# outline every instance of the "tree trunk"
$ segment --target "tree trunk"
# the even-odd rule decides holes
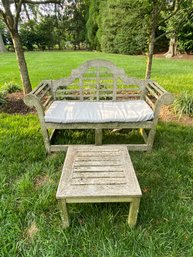
[[[146,72],[145,78],[148,79],[152,78],[151,77],[152,66],[153,60],[154,48],[155,32],[154,30],[154,32],[152,31],[149,44],[148,57],[147,59]]]
[[[146,73],[145,77],[146,79],[150,79],[151,75],[152,68],[153,56],[154,52],[155,38],[155,33],[157,25],[157,8],[158,8],[157,4],[154,4],[152,13],[151,28],[149,43],[148,56],[146,68]]]
[[[177,41],[175,37],[171,38],[170,39],[169,48],[167,53],[165,55],[166,58],[170,58],[176,56],[177,54]]]
[[[24,52],[22,46],[20,37],[17,31],[15,31],[11,33],[11,35],[13,42],[16,54],[17,59],[20,72],[21,79],[22,81],[24,94],[30,93],[32,89],[29,77],[27,66],[25,59]]]
[[[7,52],[7,48],[6,50],[3,40],[1,32],[0,35],[0,52]]]

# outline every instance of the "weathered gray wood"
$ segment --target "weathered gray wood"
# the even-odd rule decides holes
[[[155,105],[151,99],[146,95],[145,97],[145,101],[149,104],[153,111],[155,109]]]
[[[158,92],[152,89],[151,88],[149,84],[148,84],[146,88],[152,96],[156,98],[157,100],[159,96],[157,93]]]
[[[146,144],[138,145],[128,144],[128,149],[131,150],[151,151],[154,141],[159,114],[161,106],[165,104],[171,104],[173,101],[173,96],[154,81],[150,80],[142,80],[135,78],[131,78],[127,77],[124,71],[108,61],[102,60],[91,60],[83,64],[75,70],[73,70],[70,77],[57,80],[46,80],[42,82],[30,93],[23,99],[25,103],[30,106],[34,106],[37,110],[40,122],[42,134],[44,139],[45,148],[48,153],[54,151],[66,150],[68,146],[50,145],[49,129],[95,129],[95,144],[99,145],[102,144],[102,129],[116,129],[129,128],[136,129],[140,128],[145,129],[149,129],[149,133],[146,134],[142,133],[144,139]],[[154,117],[152,121],[138,122],[125,122],[92,123],[86,123],[66,124],[45,122],[44,118],[45,112],[50,105],[55,100],[61,100],[68,101],[72,100],[77,101],[102,101],[122,101],[136,99],[144,99],[154,112]]]
[[[62,123],[64,124],[58,123],[51,123],[47,122],[46,125],[47,128],[58,129],[127,129],[131,128],[132,129],[144,127],[143,128],[151,129],[153,124],[153,121],[148,121],[146,122],[133,122],[129,123],[125,122],[115,122],[107,123],[109,122],[101,123]]]
[[[128,221],[130,226],[134,226],[136,222],[139,205],[139,200],[142,194],[140,188],[129,154],[127,150],[126,146],[117,145],[113,147],[109,146],[70,146],[68,149],[61,176],[57,191],[56,198],[61,201],[62,205],[63,219],[63,223],[68,224],[68,218],[66,206],[66,203],[105,202],[131,202]],[[110,161],[106,160],[102,161],[103,156],[109,157]],[[112,161],[112,155],[116,156],[116,160]]]
[[[99,128],[95,129],[95,144],[97,145],[101,145],[102,143],[102,129],[97,129]]]
[[[126,146],[129,151],[148,151],[149,147],[149,145],[147,144],[122,144],[122,146]],[[68,148],[71,145],[50,145],[50,151],[53,152],[58,152],[62,151],[66,152]],[[111,145],[111,147],[114,147],[114,145]]]
[[[128,219],[128,223],[130,227],[134,227],[136,223],[139,209],[140,199],[141,198],[137,197],[135,199],[134,197],[130,203],[130,209]]]
[[[122,171],[117,172],[117,170],[113,172],[113,171],[109,169],[108,173],[107,171],[103,172],[105,171],[97,172],[99,171],[95,172],[80,172],[80,171],[76,173],[77,172],[74,172],[73,177],[74,178],[124,178],[124,174],[123,176]]]
[[[69,221],[67,206],[65,199],[58,199],[58,203],[60,211],[61,218],[63,227],[65,228],[69,227],[70,224]]]
[[[86,173],[93,172],[121,172],[123,171],[121,167],[122,166],[115,166],[117,167],[113,166],[90,166],[86,168],[84,167],[78,167],[77,170],[75,165],[74,169],[75,171],[80,173],[83,172],[88,172]]]

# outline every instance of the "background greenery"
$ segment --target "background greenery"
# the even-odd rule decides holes
[[[193,257],[193,216],[192,199],[193,177],[193,131],[192,126],[178,125],[174,123],[159,122],[154,147],[152,153],[131,152],[131,156],[143,194],[141,201],[137,227],[131,230],[126,223],[129,207],[128,203],[96,204],[70,204],[69,209],[71,221],[71,226],[66,231],[62,229],[55,195],[65,156],[64,152],[46,156],[37,115],[33,114],[24,115],[0,113],[0,250],[0,256],[5,257],[16,256],[43,257],[92,257],[189,257]],[[70,74],[71,70],[88,59],[99,58],[104,58],[113,62],[120,67],[125,68],[128,75],[143,78],[145,71],[145,57],[140,57],[84,52],[35,52],[26,54],[30,75],[34,87],[43,79],[56,79]],[[185,89],[192,89],[193,80],[192,76],[193,62],[186,60],[155,59],[153,69],[153,78],[169,90],[176,93],[180,93]],[[19,74],[16,63],[14,53],[0,54],[1,87],[11,80],[20,85]],[[93,143],[93,131],[80,131],[72,132],[66,131],[63,136],[67,142],[81,143]],[[130,140],[128,131],[124,130],[115,132],[105,131],[104,142],[122,143]]]
[[[91,0],[67,0],[68,4],[54,5],[55,4],[39,5],[35,5],[25,4],[20,19],[19,31],[23,45],[25,50],[65,49],[86,49],[99,50],[110,53],[129,54],[141,54],[147,52],[151,30],[153,5],[158,6],[159,15],[157,17],[156,37],[167,31],[167,37],[166,35],[156,42],[155,48],[155,52],[166,52],[168,49],[168,45],[170,38],[174,38],[178,43],[178,50],[189,53],[193,52],[193,28],[192,24],[193,18],[193,4],[192,0],[184,0],[180,2],[163,0],[157,0],[153,2],[148,0]],[[8,49],[13,51],[12,41],[5,25],[0,18],[0,32]],[[175,8],[180,10],[177,12],[174,11]],[[168,31],[173,31],[173,33],[168,33]],[[172,15],[173,11],[176,14]]]

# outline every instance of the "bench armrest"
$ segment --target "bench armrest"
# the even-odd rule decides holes
[[[42,81],[37,87],[24,97],[24,103],[29,106],[31,107],[35,107],[38,113],[38,115],[43,116],[46,110],[50,105],[53,102],[54,98],[52,88],[50,81]]]
[[[148,80],[146,85],[145,92],[145,99],[146,101],[152,108],[154,111],[158,106],[160,107],[163,105],[168,105],[172,104],[174,100],[174,96],[170,93],[167,91],[157,83],[151,80]]]

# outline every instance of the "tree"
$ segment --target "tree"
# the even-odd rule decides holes
[[[86,25],[87,32],[87,36],[90,46],[91,49],[93,50],[100,49],[100,44],[97,36],[98,26],[98,22],[99,12],[100,8],[99,8],[101,0],[91,0],[89,7],[89,14],[88,19]]]
[[[166,30],[172,30],[173,32],[169,34],[169,38],[170,40],[169,44],[169,48],[165,56],[168,58],[176,56],[179,51],[178,50],[178,39],[180,35],[181,37],[181,41],[184,35],[184,40],[186,41],[187,29],[189,28],[191,31],[191,22],[193,14],[193,1],[191,0],[185,0],[183,1],[176,1],[174,9],[179,11],[170,19],[166,26]],[[181,42],[181,47],[183,44],[183,42]],[[190,38],[192,37],[189,34]]]
[[[68,26],[68,31],[70,36],[70,40],[73,45],[75,50],[76,50],[78,46],[78,49],[80,49],[80,44],[86,42],[86,24],[88,17],[89,1],[91,0],[73,0],[72,3],[67,6]]]
[[[138,17],[139,13],[139,9],[141,5],[140,1],[124,0],[110,0],[106,1],[102,1],[100,4],[100,8],[98,20],[98,26],[97,37],[100,43],[101,49],[103,51],[116,53],[127,54],[140,54],[145,51],[146,43],[146,36],[144,28],[143,20]]]
[[[56,39],[55,24],[55,16],[44,16],[36,27],[36,44],[43,50],[47,49],[45,48],[52,49],[56,43]]]
[[[40,1],[32,0],[1,0],[0,5],[0,16],[6,25],[11,35],[11,36],[14,46],[17,58],[19,68],[23,87],[24,94],[29,93],[32,89],[25,58],[24,53],[22,46],[21,40],[18,29],[18,26],[23,5],[26,4],[40,4],[55,3],[59,3],[62,1],[58,0],[44,0]]]
[[[20,25],[20,34],[22,45],[26,47],[29,51],[32,51],[34,47],[34,46],[37,42],[37,35],[36,30],[37,22],[33,21],[35,20],[30,20],[25,23]]]
[[[146,76],[145,74],[146,79],[150,79],[151,75],[152,63],[155,43],[162,37],[166,35],[173,35],[171,41],[170,39],[171,49],[174,53],[176,50],[176,40],[175,35],[186,19],[187,15],[187,14],[184,8],[188,8],[191,14],[192,10],[192,0],[154,0],[150,2],[152,3],[148,3],[150,10],[149,16],[148,14],[149,20],[149,42],[148,57],[146,69]],[[175,20],[177,25],[175,28],[171,26],[166,26],[165,32],[157,37],[155,37],[155,33],[157,28],[162,25],[167,23],[169,25],[171,20]],[[183,9],[185,11],[183,15],[180,14]],[[191,4],[189,9],[189,6],[190,2]]]
[[[148,79],[150,79],[151,75],[152,65],[154,51],[155,41],[155,36],[156,30],[158,26],[158,21],[161,10],[162,5],[159,0],[153,0],[152,3],[152,7],[150,4],[150,13],[149,30],[149,35],[148,57],[147,61],[145,78]],[[161,8],[160,6],[161,4]]]
[[[189,14],[187,18],[188,21],[187,22],[180,31],[178,35],[178,42],[179,48],[180,50],[189,54],[189,53],[193,53],[193,14]]]

